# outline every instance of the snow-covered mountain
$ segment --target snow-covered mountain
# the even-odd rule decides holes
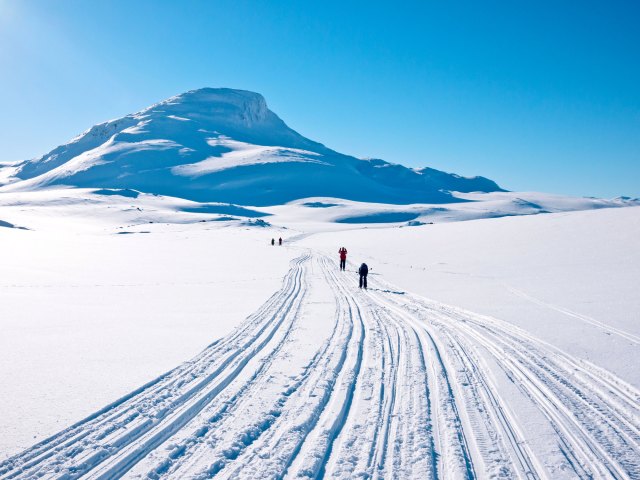
[[[364,160],[341,154],[302,136],[290,128],[269,108],[261,94],[241,90],[205,88],[178,95],[134,114],[96,125],[69,142],[40,157],[14,165],[12,174],[3,190],[26,190],[55,185],[66,185],[79,187],[124,188],[200,201],[210,201],[257,205],[275,205],[306,197],[333,197],[358,201],[402,204],[417,203],[448,203],[464,201],[448,192],[503,191],[496,183],[483,177],[468,178],[428,168],[414,169],[377,159]]]
[[[295,133],[267,108],[262,97],[251,92],[205,89],[182,94],[136,114],[99,125],[39,159],[0,166],[0,236],[3,276],[0,285],[0,479],[195,478],[353,478],[640,479],[640,323],[639,273],[640,199],[577,198],[534,192],[505,192],[487,178],[469,179],[427,168],[415,170],[376,159],[362,160],[340,154]],[[356,272],[363,261],[369,265],[369,280],[360,289]],[[338,270],[338,246],[349,248],[345,271]]]

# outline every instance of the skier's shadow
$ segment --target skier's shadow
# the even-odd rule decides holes
[[[371,291],[375,291],[383,293],[389,293],[399,295],[403,295],[407,292],[401,291],[397,291],[386,289],[369,288],[368,290]]]

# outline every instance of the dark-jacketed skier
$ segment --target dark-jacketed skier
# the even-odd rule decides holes
[[[360,267],[358,272],[359,274],[359,288],[363,288],[367,289],[367,283],[368,267],[366,263],[362,263]]]

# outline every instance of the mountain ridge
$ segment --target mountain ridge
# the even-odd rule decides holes
[[[330,197],[396,204],[425,203],[449,203],[463,201],[448,192],[503,191],[496,183],[483,177],[464,177],[428,168],[414,169],[377,159],[365,160],[342,154],[299,134],[269,109],[263,96],[254,92],[224,88],[201,88],[171,97],[132,114],[95,125],[68,142],[35,159],[27,160],[17,165],[13,183],[1,188],[5,190],[30,189],[58,185],[98,188],[125,188],[201,201],[213,201],[253,205],[280,204],[306,197]]]

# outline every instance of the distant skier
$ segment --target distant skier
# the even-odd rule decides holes
[[[367,283],[368,267],[366,263],[362,263],[359,269],[359,288],[363,288],[367,289]]]
[[[344,271],[345,269],[346,263],[347,251],[345,247],[341,247],[339,250],[340,264],[340,270]]]
[[[275,244],[275,240],[276,239],[272,238],[271,243],[272,246],[276,245]]]
[[[281,246],[283,241],[281,237],[279,239],[279,246]]]

